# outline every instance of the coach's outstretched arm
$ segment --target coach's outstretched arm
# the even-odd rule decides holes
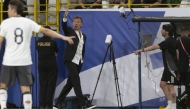
[[[49,29],[47,29],[43,27],[41,27],[41,31],[40,32],[44,34],[53,38],[58,38],[69,42],[69,44],[74,44],[73,40],[71,39],[74,38],[75,38],[75,36],[67,37],[57,33]]]

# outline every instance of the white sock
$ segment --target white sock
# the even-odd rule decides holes
[[[172,103],[172,109],[176,109],[176,103]]]
[[[0,89],[0,101],[1,109],[7,108],[6,107],[7,99],[7,91],[4,89]]]
[[[32,109],[32,98],[31,93],[24,93],[23,95],[23,99],[24,109]],[[26,102],[30,102],[31,103],[26,103]]]
[[[172,106],[172,100],[168,100],[168,105],[171,106]]]

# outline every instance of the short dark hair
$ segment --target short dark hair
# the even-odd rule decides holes
[[[14,8],[17,12],[17,14],[21,15],[23,13],[24,9],[24,4],[19,0],[11,0],[9,3],[10,6],[11,4],[12,8]]]
[[[72,19],[74,20],[75,19],[80,19],[83,24],[83,20],[82,17],[78,16],[76,16]]]
[[[182,27],[181,30],[181,32],[188,31],[189,31],[189,28],[187,27]]]
[[[172,25],[170,24],[166,24],[162,26],[162,30],[163,29],[168,32],[169,36],[173,36],[174,32],[174,29]]]

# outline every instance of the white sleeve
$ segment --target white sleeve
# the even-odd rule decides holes
[[[63,18],[63,22],[66,22],[67,20],[67,18]]]
[[[0,26],[0,35],[1,37],[5,37],[6,33],[6,26],[4,22],[2,22]]]
[[[37,23],[31,20],[31,27],[32,31],[37,33],[41,32],[41,28],[42,26],[37,24]]]

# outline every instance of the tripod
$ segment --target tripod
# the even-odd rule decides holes
[[[119,85],[117,72],[115,59],[114,54],[112,42],[113,43],[112,41],[108,46],[106,52],[105,56],[104,57],[102,65],[98,76],[97,83],[96,83],[92,98],[91,103],[91,105],[95,94],[95,92],[98,84],[99,78],[100,80],[100,76],[102,72],[102,71],[105,61],[109,48],[110,48],[110,63],[112,59],[113,61],[113,67],[115,80],[116,92],[117,99],[118,105],[118,107],[122,107],[120,108],[124,107],[122,105],[121,95]]]

